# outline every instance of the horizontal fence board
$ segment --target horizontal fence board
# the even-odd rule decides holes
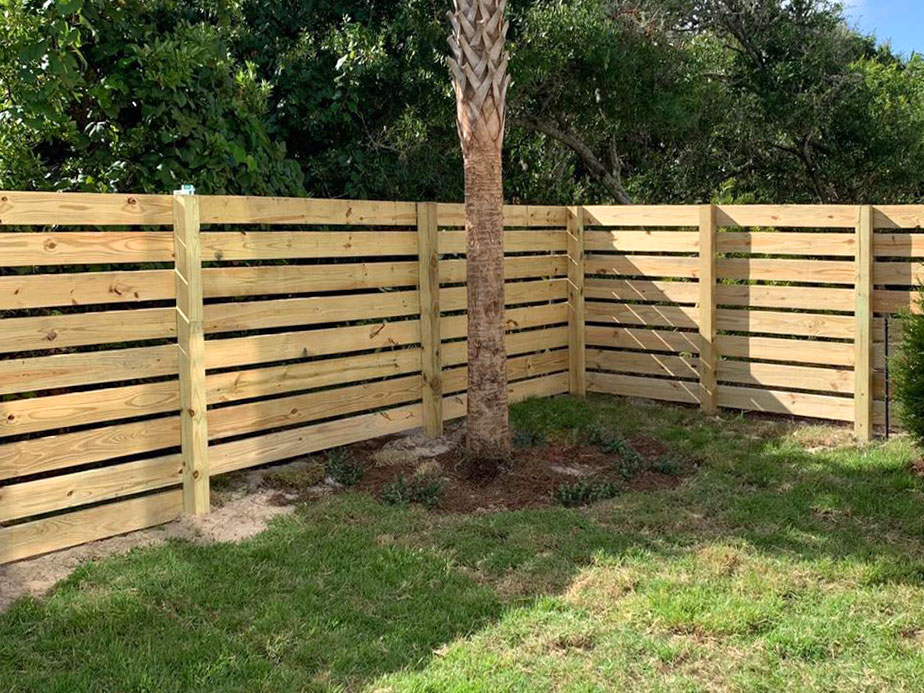
[[[204,308],[204,329],[207,334],[226,332],[363,320],[377,319],[415,315],[419,314],[419,299],[417,290],[340,296],[320,296],[274,300],[206,304]]]
[[[563,255],[541,255],[534,256],[506,257],[504,264],[505,271],[504,275],[506,280],[540,277],[567,277],[567,257]],[[444,284],[451,283],[461,283],[466,281],[466,260],[444,260],[439,263],[440,282]]]
[[[699,273],[699,260],[695,257],[650,256],[638,255],[607,256],[602,255],[590,254],[585,257],[585,275],[596,275],[656,277],[697,278]]]
[[[179,416],[169,416],[141,422],[123,423],[97,428],[0,444],[0,479],[36,474],[126,456],[147,453],[178,446],[180,442]]]
[[[208,414],[208,431],[210,440],[298,424],[375,409],[390,407],[420,399],[422,390],[422,379],[417,375],[387,380],[237,405],[210,410]]]
[[[0,529],[0,564],[6,563],[149,527],[167,523],[179,517],[182,505],[182,495],[178,489],[153,495],[99,506]]]
[[[667,227],[680,226],[696,227],[699,222],[699,207],[695,205],[659,205],[645,206],[635,205],[623,206],[601,205],[583,206],[585,226],[663,226]]]
[[[588,325],[585,330],[586,346],[604,347],[680,353],[699,353],[700,337],[698,333],[660,330],[606,327],[601,326]]]
[[[763,360],[836,366],[852,366],[854,361],[854,345],[849,343],[826,342],[768,337],[758,337],[719,335],[716,339],[717,351],[720,356]]]
[[[524,252],[565,252],[567,248],[567,233],[562,230],[538,230],[524,231],[508,230],[503,233],[503,243],[505,253]],[[438,236],[439,254],[467,254],[466,231],[441,231]]]
[[[505,325],[507,330],[525,329],[563,323],[568,321],[568,307],[565,303],[549,304],[524,308],[514,308],[505,310]],[[442,340],[461,338],[467,335],[468,315],[456,315],[440,319],[440,335]]]
[[[854,228],[858,221],[858,207],[853,205],[717,205],[716,210],[716,222],[718,227],[778,227],[801,228]]]
[[[173,202],[172,195],[155,195],[35,192],[0,192],[0,225],[89,225],[96,226],[127,225],[170,225],[173,221],[172,212]]]
[[[317,451],[358,442],[380,436],[392,434],[419,427],[422,423],[421,404],[341,419],[210,446],[209,453],[211,474],[216,475],[309,454]]]
[[[682,303],[693,304],[698,301],[699,293],[699,286],[697,282],[633,280],[589,278],[585,282],[585,299]]]
[[[130,303],[175,299],[174,270],[142,270],[137,271],[70,273],[60,274],[16,275],[0,277],[0,310],[70,306],[82,306],[99,304]]]
[[[924,258],[924,233],[876,233],[873,236],[873,247],[874,255],[878,257],[893,257]]]
[[[726,309],[717,309],[716,314],[716,328],[721,331],[748,332],[839,339],[851,339],[854,333],[855,325],[853,316],[833,315],[787,312]]]
[[[524,379],[566,371],[568,367],[568,354],[566,349],[509,358],[507,362],[508,382],[514,382]],[[465,390],[467,386],[467,378],[468,374],[466,366],[444,369],[442,379],[444,393],[450,394]]]
[[[696,328],[698,320],[698,309],[689,307],[610,303],[594,301],[585,301],[585,317],[588,322],[598,322],[614,324],[641,325],[655,327]]]
[[[179,390],[177,381],[154,382],[121,387],[4,401],[0,402],[0,438],[16,435],[163,413],[179,409]]]
[[[587,391],[616,395],[691,404],[700,403],[699,383],[673,380],[667,380],[648,377],[592,372],[587,374]]]
[[[209,374],[206,379],[207,399],[209,404],[222,403],[286,393],[369,379],[402,375],[418,371],[421,364],[421,353],[419,348],[414,348],[289,364],[278,366]]]
[[[367,201],[296,198],[230,196],[212,196],[200,197],[201,213],[201,224],[275,224],[320,225],[367,225],[412,226],[416,224],[416,203],[410,202]]]
[[[854,421],[854,403],[852,398],[790,392],[723,385],[718,385],[718,404],[722,407],[795,416],[841,421]]]
[[[172,344],[158,346],[54,355],[23,359],[12,359],[0,360],[0,395],[29,392],[93,384],[173,375],[177,374],[177,346]]]
[[[0,488],[0,522],[13,520],[118,498],[163,488],[181,483],[183,462],[180,454],[126,463],[10,485]]]
[[[113,264],[172,262],[174,249],[173,233],[169,231],[145,232],[138,231],[120,232],[74,232],[61,232],[0,233],[0,265],[10,267],[35,266]]]
[[[568,340],[567,327],[563,326],[518,333],[507,333],[505,337],[506,352],[509,357],[530,352],[559,349],[568,346]],[[442,344],[442,359],[444,368],[455,366],[467,363],[467,341],[447,343]]]
[[[216,298],[305,293],[416,286],[418,261],[398,262],[339,263],[308,265],[270,265],[247,267],[233,267],[207,268],[203,270],[204,298]]]
[[[176,320],[174,308],[143,309],[3,319],[3,328],[0,332],[0,353],[33,351],[102,344],[169,338],[176,337]]]
[[[718,253],[743,253],[773,255],[820,256],[845,256],[853,258],[856,250],[856,239],[854,233],[757,232],[723,232],[716,235],[716,248]]]
[[[202,232],[201,237],[202,261],[230,261],[339,258],[356,257],[417,255],[417,232],[405,231],[380,230],[376,231],[304,231]]]
[[[738,361],[720,360],[717,365],[717,377],[719,381],[771,388],[813,390],[843,394],[852,394],[854,390],[854,374],[852,370],[840,370],[829,368],[812,367]]]
[[[697,253],[699,246],[699,234],[693,231],[585,231],[585,251],[591,252],[610,251],[635,252],[658,252]]]
[[[567,279],[533,280],[509,282],[504,285],[505,305],[509,306],[524,303],[537,303],[543,301],[553,301],[567,299]],[[464,285],[456,287],[445,287],[440,289],[440,307],[442,312],[465,310],[467,306],[467,289]]]
[[[896,313],[907,310],[915,312],[921,312],[920,293],[916,290],[874,289],[872,299],[873,311],[876,313]]]
[[[853,312],[855,305],[855,296],[852,288],[811,287],[801,286],[735,285],[719,284],[716,288],[716,305],[735,306],[743,306],[755,308],[796,308],[806,310],[821,310]]]
[[[873,268],[873,284],[878,285],[900,285],[905,286],[920,285],[924,280],[924,266],[919,262],[886,262],[876,261]]]
[[[206,369],[226,368],[254,364],[330,355],[345,352],[359,351],[409,345],[420,342],[419,319],[352,326],[234,338],[207,340],[206,345]]]
[[[924,227],[924,205],[878,205],[873,208],[873,224],[875,229],[912,229]]]
[[[548,397],[567,393],[569,388],[568,372],[556,374],[512,383],[508,386],[508,399],[511,404],[535,397]],[[466,416],[467,396],[463,392],[445,397],[443,402],[444,420],[450,420]]]
[[[698,359],[690,357],[655,354],[646,354],[634,352],[608,351],[592,348],[587,350],[586,361],[588,370],[616,371],[635,374],[667,376],[678,378],[698,378]]]
[[[567,215],[566,208],[562,206],[532,205],[504,205],[503,210],[503,219],[505,227],[564,227],[567,222]],[[462,227],[466,224],[465,205],[461,203],[437,203],[437,215],[439,226],[444,227]]]
[[[797,260],[752,258],[748,259],[717,259],[717,278],[722,279],[757,281],[780,281],[806,283],[854,284],[855,263],[851,261],[823,260]]]

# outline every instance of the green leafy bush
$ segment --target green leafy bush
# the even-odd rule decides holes
[[[575,507],[615,497],[621,492],[621,487],[616,483],[583,479],[576,482],[563,484],[556,489],[554,496],[557,502],[566,507]]]
[[[639,473],[644,467],[644,458],[626,441],[610,429],[603,427],[598,427],[592,431],[590,437],[591,443],[597,446],[603,451],[617,456],[614,463],[624,478],[629,478]]]
[[[360,482],[364,474],[364,469],[351,456],[348,451],[342,448],[336,448],[327,453],[325,465],[325,471],[328,477],[345,486],[351,486]]]
[[[408,480],[403,475],[399,475],[382,489],[381,496],[383,502],[391,505],[406,506],[417,502],[430,510],[441,503],[444,495],[445,485],[443,481],[437,478],[416,476]]]
[[[898,352],[891,363],[894,394],[902,423],[920,446],[924,447],[924,313],[908,313],[902,315],[903,333]],[[919,309],[924,310],[924,286],[919,290],[918,303]]]

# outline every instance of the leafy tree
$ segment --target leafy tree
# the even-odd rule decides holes
[[[196,12],[173,0],[87,0],[59,0],[52,2],[0,0],[0,8],[11,31],[0,34],[0,76],[6,88],[0,99],[0,187],[81,190],[123,190],[163,192],[182,182],[192,182],[203,193],[304,194],[302,172],[267,128],[268,84],[258,79],[253,66],[234,60],[221,24],[221,6],[200,5]]]
[[[924,311],[924,289],[919,289],[917,311],[906,313],[902,318],[903,335],[897,354],[892,361],[892,374],[895,399],[898,405],[900,417],[905,428],[915,439],[920,446],[924,446]]]

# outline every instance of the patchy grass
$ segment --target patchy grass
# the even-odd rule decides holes
[[[924,678],[924,483],[910,468],[917,455],[906,439],[855,448],[838,428],[799,428],[780,421],[727,415],[710,420],[687,408],[635,406],[625,401],[595,396],[586,402],[567,398],[527,402],[512,408],[513,427],[531,438],[578,442],[606,428],[621,440],[653,440],[698,471],[674,488],[625,493],[582,510],[555,508],[474,515],[430,514],[421,509],[386,506],[363,494],[347,493],[305,505],[297,515],[277,520],[269,531],[240,544],[200,546],[177,542],[82,567],[44,600],[22,600],[0,616],[0,691],[435,691],[658,690],[815,691],[922,690]]]

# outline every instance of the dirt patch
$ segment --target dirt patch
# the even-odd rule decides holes
[[[0,612],[21,596],[41,596],[80,565],[114,555],[123,554],[137,548],[158,545],[174,538],[185,539],[197,543],[236,542],[253,536],[265,529],[272,518],[293,512],[292,497],[285,503],[285,497],[277,491],[264,490],[253,493],[242,489],[223,499],[222,504],[207,515],[195,517],[187,516],[162,526],[106,539],[0,567]]]
[[[380,498],[383,489],[400,476],[409,479],[420,475],[441,479],[444,485],[443,499],[434,510],[440,512],[475,513],[546,507],[556,504],[554,493],[563,484],[572,484],[583,479],[604,482],[616,482],[626,491],[672,488],[681,482],[680,470],[664,473],[646,467],[654,465],[668,453],[668,449],[662,442],[646,437],[637,437],[628,442],[641,457],[643,469],[629,479],[624,477],[618,464],[618,455],[608,453],[593,445],[553,443],[524,448],[514,448],[509,461],[497,474],[483,479],[473,478],[461,446],[464,437],[456,427],[443,438],[433,441],[416,434],[405,440],[392,440],[376,451],[369,448],[350,450],[366,469],[362,480],[353,488]],[[416,455],[416,443],[426,441],[425,451],[447,448],[438,455]],[[382,464],[381,450],[389,451],[388,464]],[[399,449],[404,457],[400,460],[389,453]]]

